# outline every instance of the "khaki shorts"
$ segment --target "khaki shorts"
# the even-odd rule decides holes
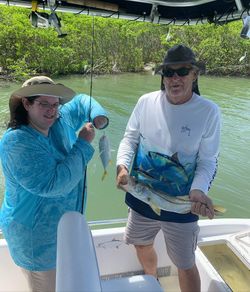
[[[23,273],[24,273],[29,285],[30,291],[35,292],[55,292],[56,271],[57,270],[43,271],[31,271],[23,269],[22,268]]]
[[[128,220],[125,233],[125,241],[127,244],[140,245],[149,245],[153,244],[156,236],[159,231],[162,230],[165,240],[168,255],[174,264],[180,269],[189,269],[193,267],[195,263],[195,250],[197,246],[197,242],[198,234],[200,229],[197,222],[185,223],[177,223],[173,222],[159,221],[147,218],[139,214],[131,209],[129,209],[129,213]]]

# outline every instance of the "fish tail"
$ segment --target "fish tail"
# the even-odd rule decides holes
[[[150,204],[150,206],[155,213],[159,216],[161,215],[161,209],[157,206],[153,204]]]
[[[213,206],[214,208],[215,215],[222,215],[226,212],[226,208],[223,207],[219,205],[215,205]]]
[[[105,170],[102,176],[102,182],[107,175],[108,174],[106,170]]]

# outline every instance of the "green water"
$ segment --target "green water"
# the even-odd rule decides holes
[[[249,79],[237,78],[229,78],[207,77],[201,76],[200,81],[200,89],[203,95],[219,104],[221,108],[223,120],[221,147],[218,173],[210,191],[210,195],[215,204],[223,205],[228,210],[223,217],[234,217],[245,218],[250,217],[250,181],[249,176],[250,168],[249,151],[250,139],[250,96]],[[119,218],[126,218],[128,209],[124,203],[124,195],[122,191],[116,189],[115,182],[115,166],[117,149],[130,114],[136,102],[141,95],[147,92],[157,90],[160,84],[160,77],[147,74],[126,74],[114,76],[104,76],[93,78],[93,96],[109,111],[110,125],[105,132],[109,137],[112,150],[112,163],[108,169],[108,176],[101,182],[103,170],[98,154],[98,140],[103,131],[98,131],[94,143],[96,151],[93,159],[88,167],[88,195],[87,216],[88,220],[95,220]],[[8,99],[11,92],[18,88],[20,84],[7,83],[0,80],[0,112],[1,116],[0,129],[0,135],[2,135],[8,116]],[[58,81],[72,87],[75,91],[90,94],[90,80],[80,76],[72,76]],[[4,180],[0,171],[0,202],[3,196],[4,186]]]

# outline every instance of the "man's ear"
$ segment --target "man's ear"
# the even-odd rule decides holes
[[[195,82],[197,80],[198,76],[198,72],[196,71],[194,71],[194,75],[193,82]]]
[[[161,78],[161,90],[165,90],[164,79],[162,75]]]

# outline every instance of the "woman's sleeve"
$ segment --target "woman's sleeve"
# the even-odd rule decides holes
[[[93,122],[94,119],[98,116],[103,116],[107,117],[107,114],[103,107],[97,102],[94,98],[84,94],[77,94],[72,100],[61,107],[60,112],[65,122],[70,126],[76,131],[77,131],[87,122]]]
[[[30,137],[17,137],[12,137],[12,139],[7,139],[1,149],[2,151],[1,156],[3,169],[10,182],[14,178],[25,190],[35,195],[50,197],[63,196],[68,194],[79,182],[82,179],[85,168],[90,159],[92,158],[94,151],[93,147],[87,142],[80,138],[79,137],[64,160],[60,161],[56,161],[54,157],[49,153],[47,148],[44,148]]]

